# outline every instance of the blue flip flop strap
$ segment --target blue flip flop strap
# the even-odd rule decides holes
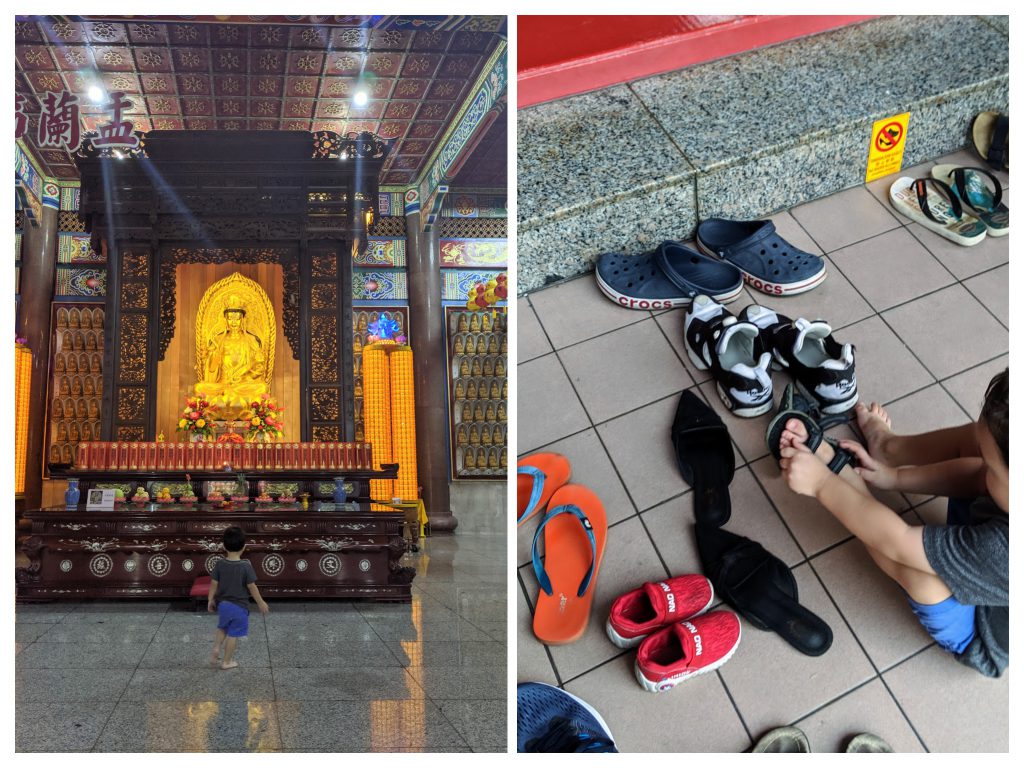
[[[577,596],[582,598],[589,586],[594,572],[597,551],[596,540],[591,523],[583,511],[575,505],[568,504],[556,507],[547,513],[536,530],[532,546],[532,562],[536,577],[543,591],[550,597],[554,592],[549,578],[539,556],[538,544],[541,533],[549,521],[561,514],[572,514],[579,520],[587,534],[591,548],[591,564],[578,589]]]
[[[543,472],[535,467],[524,465],[518,467],[517,474],[522,474],[527,475],[533,478],[533,485],[530,498],[524,511],[517,520],[517,524],[532,515],[542,495],[545,476]]]
[[[991,212],[995,212],[998,208],[1002,198],[1003,192],[1001,184],[996,176],[986,169],[975,167],[958,167],[953,171],[954,187],[960,198],[976,209],[979,209],[968,196],[967,180],[966,173],[968,171],[982,174],[991,179],[994,185],[993,202],[991,205]]]

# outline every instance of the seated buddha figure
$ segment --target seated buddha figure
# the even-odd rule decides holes
[[[203,380],[196,384],[195,392],[204,396],[212,402],[218,401],[243,406],[266,392],[266,357],[261,340],[254,334],[245,329],[246,310],[238,296],[233,295],[228,298],[227,305],[223,312],[226,328],[209,339]]]

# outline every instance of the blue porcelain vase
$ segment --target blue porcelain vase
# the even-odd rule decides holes
[[[333,501],[338,504],[344,504],[347,500],[347,494],[344,487],[344,483],[345,481],[343,477],[335,477],[334,480],[335,486],[333,492]]]
[[[81,493],[78,484],[78,479],[72,478],[68,478],[68,488],[65,493],[65,502],[67,507],[77,507],[79,502]]]

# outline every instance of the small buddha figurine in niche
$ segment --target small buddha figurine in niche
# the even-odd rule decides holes
[[[463,357],[459,365],[459,375],[462,377],[467,377],[471,375],[471,368],[467,357]]]
[[[87,442],[92,440],[92,430],[90,422],[83,422],[81,429],[81,440]]]
[[[89,355],[82,351],[78,358],[78,372],[84,374],[90,373],[91,364]]]
[[[49,450],[49,463],[54,464],[61,464],[61,455],[60,446],[56,444],[52,444]]]
[[[507,448],[502,448],[500,455],[500,469],[507,469]]]
[[[356,428],[356,442],[364,442],[364,432],[362,424],[358,424]]]
[[[60,377],[59,392],[61,396],[65,397],[70,396],[71,391],[69,377],[65,375]]]
[[[70,444],[66,443],[62,445],[61,455],[62,463],[70,465],[73,464],[74,455],[73,448]]]
[[[459,313],[457,329],[459,333],[464,333],[468,331],[468,325],[466,313]]]
[[[500,426],[497,426],[494,431],[495,431],[494,440],[495,444],[501,446],[505,444],[506,431],[504,427]]]
[[[95,392],[93,382],[93,378],[90,376],[86,376],[83,381],[83,394],[86,396],[94,396]]]
[[[93,333],[88,333],[86,336],[86,351],[97,351],[97,346],[96,335]]]
[[[61,349],[64,351],[71,351],[73,348],[73,337],[71,331],[65,331],[61,337]]]
[[[484,415],[485,415],[483,403],[479,401],[476,404],[474,411],[473,418],[474,421],[480,422],[484,421]]]
[[[88,408],[87,412],[88,418],[93,419],[99,419],[99,407],[96,400],[91,400],[88,404]]]
[[[455,396],[458,401],[466,398],[466,392],[465,383],[462,379],[458,379],[456,383],[455,392]]]
[[[492,380],[490,386],[489,397],[494,400],[500,399],[500,395],[499,386],[497,380]]]
[[[62,354],[57,354],[55,357],[55,373],[64,373],[66,370],[66,364],[64,358]]]
[[[473,313],[470,323],[469,329],[473,332],[479,332],[481,329],[481,322],[479,313]]]
[[[103,389],[102,376],[93,376],[94,384],[94,391],[97,396],[102,394]]]
[[[470,427],[469,434],[469,441],[470,445],[480,445],[480,438],[479,429],[475,423]]]
[[[488,468],[496,470],[499,466],[499,452],[495,449],[491,449],[488,453]]]
[[[473,361],[472,366],[472,376],[478,377],[482,375],[482,367],[480,358],[476,357]]]
[[[481,430],[481,441],[483,445],[488,446],[492,444],[492,437],[491,430],[488,426],[484,426]]]
[[[57,442],[66,442],[68,438],[67,422],[62,420],[58,422],[57,427]]]
[[[465,353],[471,355],[476,353],[476,337],[472,335],[467,335],[465,342]]]
[[[464,462],[463,460],[464,469],[470,470],[476,468],[475,451],[473,448],[468,448],[464,450],[463,454]]]
[[[508,383],[506,378],[502,383],[501,394],[501,399],[507,400],[508,394]]]
[[[355,378],[354,393],[355,397],[363,397],[363,392],[362,379],[360,375]]]
[[[488,353],[493,354],[499,354],[499,343],[498,338],[496,334],[491,334],[488,344]]]
[[[467,429],[465,425],[460,425],[456,433],[456,441],[458,446],[464,446],[468,441],[468,436]]]
[[[79,398],[76,403],[75,412],[75,416],[80,419],[85,419],[88,415],[88,407],[85,398]]]
[[[460,355],[465,353],[465,337],[461,334],[457,334],[454,339],[453,350],[455,354]]]
[[[71,442],[78,442],[80,439],[80,434],[79,427],[77,422],[71,421],[68,430],[68,437]]]
[[[67,355],[67,361],[66,366],[62,366],[60,370],[62,372],[66,371],[73,374],[78,372],[78,362],[77,357],[73,354]],[[61,354],[57,359],[61,359],[65,356]]]
[[[93,325],[93,318],[92,311],[88,309],[83,309],[81,312],[81,320],[80,324],[82,329],[91,329]]]
[[[81,377],[77,376],[72,377],[71,386],[70,392],[72,396],[77,397],[82,395],[82,390]]]
[[[466,388],[466,395],[467,399],[473,400],[477,399],[478,393],[478,389],[475,381],[470,380]]]
[[[463,404],[461,415],[461,422],[467,422],[472,421],[473,414],[472,405],[468,401]]]
[[[506,366],[503,357],[497,357],[495,365],[495,375],[501,377],[505,376],[506,372]]]
[[[69,324],[69,314],[67,308],[59,308],[57,314],[57,328],[62,329],[67,328]]]
[[[504,402],[499,404],[497,414],[498,420],[502,422],[507,422],[507,412],[506,407]]]
[[[98,353],[94,353],[90,358],[90,364],[89,369],[91,373],[96,374],[101,373],[102,367],[102,361],[101,357]]]
[[[366,332],[368,328],[368,318],[366,312],[359,312],[358,315],[357,327],[357,331],[361,334]]]
[[[491,318],[489,314],[484,313],[481,319],[481,328],[484,332],[488,332],[492,331],[492,322]]]
[[[507,336],[503,335],[501,340],[500,347],[500,354],[507,354],[508,350],[507,345]]]
[[[73,308],[69,311],[68,318],[68,324],[70,328],[75,329],[80,328],[80,310],[77,308]]]
[[[496,412],[493,403],[488,403],[486,411],[486,420],[489,422],[494,422],[496,417]]]
[[[63,409],[60,399],[54,399],[52,406],[52,414],[54,419],[59,419],[63,418]]]
[[[362,349],[362,341],[360,335],[353,335],[353,349],[355,353],[360,353]]]

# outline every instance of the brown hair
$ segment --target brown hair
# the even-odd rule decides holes
[[[1009,467],[1009,368],[993,377],[987,388],[980,418],[992,434],[1005,462]]]

